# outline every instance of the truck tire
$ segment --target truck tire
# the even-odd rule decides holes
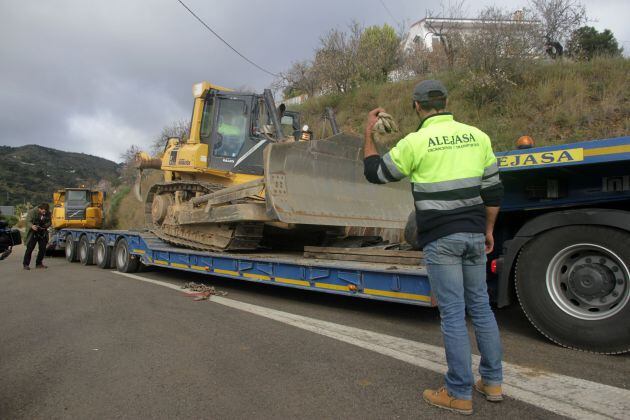
[[[78,246],[78,256],[79,262],[83,265],[93,265],[93,250],[89,242],[87,235],[82,235],[79,241]]]
[[[625,353],[630,349],[630,234],[613,228],[587,225],[557,228],[541,233],[524,247],[517,261],[515,284],[519,301],[523,310],[532,324],[549,339],[565,347],[605,354]]]
[[[111,268],[112,264],[112,248],[107,245],[107,241],[105,237],[101,236],[95,241],[94,250],[94,259],[95,263],[98,267],[103,269],[107,269]]]
[[[77,260],[77,246],[73,239],[72,235],[68,234],[65,238],[65,257],[68,262],[76,262]]]
[[[137,272],[139,268],[139,260],[133,256],[129,253],[128,244],[125,238],[119,240],[116,246],[115,252],[115,256],[116,266],[117,270],[124,273],[130,273]]]

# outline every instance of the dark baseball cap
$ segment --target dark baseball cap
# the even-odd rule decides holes
[[[441,82],[437,80],[425,80],[416,85],[413,92],[413,100],[420,102],[425,102],[437,96],[447,97],[447,90]],[[429,97],[429,92],[434,93]],[[436,95],[436,93],[440,93],[442,95]]]

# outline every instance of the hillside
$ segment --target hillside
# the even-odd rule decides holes
[[[531,135],[539,145],[558,144],[587,140],[630,135],[630,59],[599,58],[588,62],[537,62],[528,64],[514,81],[499,85],[493,79],[478,80],[465,70],[460,70],[426,75],[423,79],[437,78],[443,81],[449,90],[449,109],[459,121],[478,126],[490,135],[496,150],[506,150],[512,148],[515,140],[522,135]],[[303,114],[303,120],[311,124],[316,137],[320,137],[324,127],[320,120],[326,106],[331,106],[335,109],[338,123],[343,131],[362,133],[367,112],[378,106],[384,107],[399,123],[401,134],[382,139],[383,146],[391,145],[404,134],[416,130],[418,119],[411,107],[411,93],[415,84],[422,79],[394,83],[364,85],[345,95],[335,94],[314,98],[298,108]]]
[[[14,205],[26,202],[33,204],[52,201],[52,192],[57,189],[65,187],[75,187],[80,185],[93,186],[104,180],[112,182],[119,177],[119,164],[102,158],[81,153],[66,152],[36,145],[27,145],[19,147],[0,146],[0,205]]]
[[[425,76],[443,80],[449,90],[449,108],[459,120],[479,127],[490,135],[497,151],[513,148],[514,141],[522,135],[531,135],[539,145],[544,145],[621,136],[630,134],[630,72],[630,59],[597,59],[587,63],[559,62],[532,63],[518,82],[499,92],[490,85],[475,86],[464,71],[456,71]],[[338,123],[343,131],[362,134],[367,111],[379,106],[384,107],[399,123],[402,132],[378,140],[383,152],[405,134],[417,129],[418,119],[411,108],[411,92],[418,80],[362,86],[345,95],[333,94],[312,99],[296,109],[302,112],[302,120],[310,125],[316,138],[330,136],[329,126],[321,120],[326,106],[332,106],[335,110]],[[143,226],[142,205],[136,201],[132,193],[122,197],[112,221],[114,226],[122,228]],[[146,178],[143,190],[147,189],[150,181],[157,182],[160,178],[159,171]],[[490,95],[483,100],[479,100],[481,94]]]

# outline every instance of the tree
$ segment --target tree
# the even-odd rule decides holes
[[[151,151],[153,155],[160,155],[164,150],[169,138],[174,137],[185,139],[189,136],[189,131],[190,125],[189,121],[182,119],[174,121],[168,125],[163,127],[161,132],[158,137],[156,137],[151,146]],[[126,153],[134,147],[133,145]]]
[[[314,69],[319,76],[321,87],[325,90],[335,90],[341,93],[347,92],[355,86],[358,80],[358,50],[362,29],[358,23],[354,22],[349,27],[348,33],[335,29],[330,30],[327,34],[320,39],[321,46],[316,50],[315,57],[313,64]]]
[[[121,153],[120,156],[121,160],[123,161],[122,164],[125,165],[129,164],[133,162],[137,153],[141,152],[141,148],[137,145],[132,145],[127,148],[125,152]]]
[[[464,18],[465,8],[465,0],[457,0],[454,2],[449,1],[448,5],[441,3],[441,12],[436,14],[432,10],[427,11],[427,17],[425,21],[428,28],[434,36],[438,38],[448,64],[448,68],[453,68],[458,47],[463,39],[461,27],[457,20]]]
[[[386,24],[381,27],[377,26],[372,26],[365,29],[360,36],[358,48],[358,61],[360,65],[358,69],[361,80],[374,81],[386,81],[389,73],[399,64],[400,59],[400,40],[395,31],[391,26]]]
[[[541,26],[541,35],[548,44],[556,43],[564,44],[574,30],[587,21],[585,7],[579,0],[530,0],[530,4]]]
[[[277,90],[281,90],[285,98],[306,94],[310,97],[314,96],[321,88],[321,84],[316,71],[313,65],[310,61],[305,60],[293,63],[287,72],[280,73],[280,77],[275,80],[272,87]]]
[[[569,55],[574,58],[580,60],[590,60],[594,57],[599,55],[610,56],[621,56],[623,49],[618,46],[618,43],[613,34],[610,30],[606,29],[602,32],[598,32],[594,27],[585,26],[574,31],[568,45]]]
[[[460,50],[460,59],[464,68],[468,69],[468,76],[463,80],[461,92],[463,96],[477,107],[478,111],[485,105],[494,101],[507,93],[521,79],[526,63],[541,53],[541,44],[539,40],[539,27],[537,23],[526,10],[520,11],[517,19],[513,19],[512,13],[500,8],[492,6],[484,9],[478,16],[479,25],[474,32],[464,38],[464,42]]]
[[[143,150],[137,145],[130,145],[127,150],[120,155],[121,160],[122,158],[121,179],[125,182],[130,183],[134,178],[136,174],[136,170],[134,166],[135,156]]]
[[[526,10],[521,11],[519,20],[512,20],[513,13],[494,6],[490,6],[481,11],[477,18],[479,22],[479,27],[464,39],[460,51],[461,59],[469,70],[484,73],[491,75],[497,72],[502,72],[510,78],[519,72],[523,63],[534,58],[541,53],[541,44],[538,36],[539,26],[530,13]]]
[[[402,62],[399,70],[400,74],[400,78],[409,78],[427,73],[430,68],[430,55],[433,53],[426,47],[424,43],[415,43],[410,47],[403,51],[401,58]]]

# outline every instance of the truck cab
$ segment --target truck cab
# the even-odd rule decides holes
[[[534,326],[546,336],[564,346],[603,353],[621,353],[630,348],[630,331],[627,327],[630,315],[630,137],[619,137],[497,153],[499,172],[506,192],[495,228],[495,252],[489,256],[491,274],[488,286],[498,307],[506,306],[516,299]]]

